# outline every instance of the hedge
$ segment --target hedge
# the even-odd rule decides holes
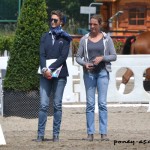
[[[8,64],[6,75],[4,81],[4,89],[9,90],[22,91],[26,91],[37,90],[39,87],[39,77],[37,73],[37,71],[39,64],[39,50],[40,38],[44,32],[48,31],[49,26],[48,25],[47,18],[48,20],[47,12],[47,8],[45,0],[25,0],[22,7],[20,17],[19,15],[14,41],[10,55],[10,58]]]
[[[1,34],[0,39],[0,54],[4,54],[3,53],[6,49],[9,53],[12,49],[14,39],[14,35],[6,36],[2,36]]]

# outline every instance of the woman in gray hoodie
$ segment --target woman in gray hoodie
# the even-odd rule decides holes
[[[109,73],[111,70],[111,61],[115,61],[117,57],[113,42],[110,36],[100,30],[102,26],[102,17],[99,15],[93,15],[90,19],[90,33],[87,34],[81,38],[76,58],[77,63],[83,66],[84,75],[83,75],[86,93],[86,113],[87,127],[87,131],[88,137],[85,139],[92,142],[94,138],[95,128],[94,122],[95,106],[95,97],[96,91],[97,89],[98,97],[99,120],[99,132],[101,136],[101,140],[104,141],[109,140],[107,136],[107,124],[108,120],[107,103],[107,93],[109,81]]]

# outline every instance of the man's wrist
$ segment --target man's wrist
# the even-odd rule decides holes
[[[42,71],[43,75],[46,71],[49,71],[52,75],[52,70],[48,68],[43,68]]]

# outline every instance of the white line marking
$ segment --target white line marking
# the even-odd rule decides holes
[[[144,106],[142,107],[147,107],[150,105],[148,104],[108,104],[107,107],[139,107]],[[65,104],[67,105],[63,104],[63,107],[68,108],[77,108],[86,107],[86,105],[85,104],[77,105],[71,104],[73,105]]]

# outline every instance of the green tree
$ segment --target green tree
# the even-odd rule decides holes
[[[10,61],[9,59],[6,75],[4,81],[4,89],[14,90],[21,91],[28,91],[38,89],[39,85],[39,77],[37,73],[37,71],[39,64],[39,50],[40,38],[43,32],[46,32],[48,29],[47,17],[47,12],[46,10],[47,8],[45,0],[24,0],[23,6],[22,7],[20,16],[19,16],[17,25],[16,34],[15,33],[13,48],[10,55]]]

